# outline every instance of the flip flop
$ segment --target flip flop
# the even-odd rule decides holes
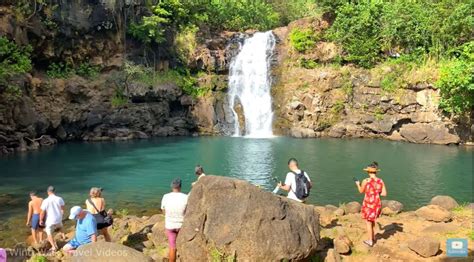
[[[364,240],[363,243],[370,247],[373,247],[373,243],[371,243],[367,240]]]

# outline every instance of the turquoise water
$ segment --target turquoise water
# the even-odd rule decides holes
[[[435,195],[444,194],[453,196],[460,202],[472,202],[473,185],[473,150],[469,148],[413,144],[375,140],[297,139],[283,137],[270,139],[252,139],[225,137],[203,137],[199,138],[170,138],[112,143],[68,143],[44,150],[0,158],[1,176],[0,194],[12,194],[17,203],[0,208],[0,218],[4,219],[23,212],[28,199],[27,193],[31,190],[43,191],[51,183],[69,206],[83,203],[91,186],[100,186],[105,188],[104,194],[110,207],[158,208],[162,195],[168,191],[170,182],[175,176],[183,179],[184,191],[188,192],[195,178],[193,172],[195,163],[203,165],[207,173],[244,179],[270,190],[274,188],[272,176],[282,181],[287,171],[286,163],[289,157],[296,157],[300,162],[302,169],[308,172],[315,184],[309,202],[315,204],[337,204],[361,199],[362,195],[357,194],[352,177],[364,177],[363,167],[374,159],[379,162],[381,170],[380,177],[384,179],[388,190],[388,199],[395,199],[404,203],[406,208],[412,209],[425,204]]]
[[[384,179],[388,190],[388,199],[395,199],[405,204],[406,209],[414,209],[429,202],[433,196],[441,194],[451,195],[461,202],[472,202],[473,188],[473,149],[465,147],[422,145],[376,140],[300,139],[282,137],[270,139],[252,139],[225,137],[200,137],[196,138],[167,138],[122,142],[86,143],[68,143],[39,151],[0,157],[0,197],[6,193],[12,200],[8,205],[0,204],[0,245],[12,242],[12,238],[23,240],[27,232],[24,220],[29,191],[37,190],[43,194],[49,184],[56,186],[58,194],[65,199],[67,207],[84,203],[91,186],[103,186],[108,207],[133,210],[133,214],[156,212],[159,208],[162,195],[168,191],[170,182],[175,177],[182,178],[184,192],[189,192],[191,183],[195,180],[194,167],[198,163],[204,166],[206,173],[245,179],[270,191],[275,187],[273,176],[283,181],[287,170],[286,161],[291,157],[296,157],[300,162],[302,169],[308,172],[314,183],[309,202],[317,205],[334,204],[363,200],[357,192],[351,177],[364,177],[363,167],[374,160],[379,162],[381,170],[380,177]]]

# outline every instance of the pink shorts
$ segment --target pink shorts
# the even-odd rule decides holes
[[[176,249],[176,240],[179,230],[180,229],[165,229],[166,234],[168,239],[169,244],[169,248],[174,249]]]

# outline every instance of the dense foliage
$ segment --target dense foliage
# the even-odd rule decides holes
[[[57,63],[53,62],[48,66],[47,73],[48,77],[53,78],[68,78],[74,75],[78,75],[87,78],[93,78],[97,76],[101,69],[97,66],[92,65],[86,62],[82,63],[75,67],[73,65],[66,63]]]
[[[442,57],[446,55],[449,50],[473,39],[474,31],[474,17],[471,12],[474,8],[474,1],[466,0],[446,1],[431,0],[421,1],[398,0],[390,1],[383,0],[373,1],[354,1],[341,0],[331,3],[324,1],[321,4],[327,4],[326,8],[335,13],[336,18],[327,35],[329,39],[341,43],[346,53],[345,60],[353,62],[364,67],[371,67],[382,59],[384,54],[392,55],[417,54],[414,58],[427,54]]]
[[[166,40],[164,36],[166,29],[167,24],[170,22],[171,13],[159,5],[152,7],[152,14],[149,16],[144,16],[139,23],[132,22],[129,28],[129,32],[132,36],[141,41],[145,43],[149,43],[153,42],[158,43],[164,42]]]
[[[281,0],[235,0],[231,1],[225,0],[198,1],[192,0],[162,0],[150,8],[150,15],[144,16],[138,21],[132,21],[129,29],[129,33],[138,39],[148,43],[153,41],[157,43],[163,42],[165,33],[167,29],[173,29],[190,26],[196,26],[200,28],[207,28],[213,31],[229,30],[238,31],[244,31],[248,29],[266,30],[285,25],[292,21],[302,17],[316,15],[318,10],[315,0],[295,0],[291,1]]]
[[[0,37],[0,93],[3,93],[7,101],[13,101],[20,97],[22,93],[20,87],[17,86],[9,82],[10,78],[16,75],[28,72],[32,69],[32,64],[30,56],[32,51],[31,46],[27,46],[21,47],[10,41],[4,37]]]
[[[290,44],[297,53],[311,53],[319,40],[336,42],[343,50],[332,63],[338,66],[349,63],[366,68],[372,68],[377,65],[389,65],[392,71],[382,73],[381,86],[386,91],[391,91],[409,84],[405,81],[406,73],[416,67],[423,67],[426,72],[437,71],[421,81],[433,83],[440,76],[436,84],[441,90],[440,106],[446,111],[452,113],[461,113],[471,110],[474,104],[473,91],[473,60],[472,55],[474,36],[474,0],[363,0],[359,1],[345,0],[214,0],[203,1],[191,0],[146,0],[146,7],[141,6],[140,16],[128,18],[128,34],[144,44],[144,57],[158,45],[165,46],[170,50],[169,54],[178,60],[170,72],[157,73],[153,70],[140,75],[139,80],[151,83],[158,81],[172,79],[188,93],[197,96],[207,93],[206,89],[197,88],[195,77],[186,69],[201,37],[212,33],[226,30],[241,31],[252,29],[263,31],[286,25],[292,21],[307,16],[320,16],[325,12],[331,24],[328,30],[321,32],[303,28],[294,28],[289,35]],[[20,47],[0,36],[0,86],[14,94],[16,89],[6,84],[6,79],[16,74],[31,71],[30,47]],[[33,1],[21,0],[15,4],[16,19],[26,21],[41,10],[45,15],[41,16],[42,22],[50,29],[55,28],[51,18],[56,6],[44,0]],[[74,74],[89,77],[98,75],[99,69],[86,63],[74,66],[61,63],[50,63],[47,72],[48,76],[55,78],[66,78]],[[311,59],[309,54],[305,54],[306,59],[299,59],[299,66],[310,69],[320,66],[320,62]],[[118,92],[116,105],[126,101],[125,97]],[[430,61],[430,68],[422,65],[423,61]]]
[[[290,33],[289,37],[290,43],[293,48],[299,52],[303,53],[310,49],[312,49],[317,41],[318,41],[318,37],[312,29],[304,29],[294,28]]]
[[[440,78],[436,85],[440,88],[442,100],[440,102],[440,107],[446,111],[452,113],[457,113],[468,112],[474,110],[474,42],[471,42],[463,46],[460,50],[458,56],[444,63],[441,68],[440,73]]]
[[[0,80],[4,80],[5,78],[10,77],[17,74],[29,72],[32,68],[32,65],[30,57],[32,50],[31,46],[21,47],[10,41],[4,37],[0,37]]]

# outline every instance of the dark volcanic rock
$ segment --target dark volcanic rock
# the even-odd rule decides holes
[[[319,241],[319,216],[312,206],[299,203],[282,197],[276,196],[244,181],[229,178],[213,176],[206,176],[193,187],[189,197],[187,210],[183,226],[178,237],[178,250],[183,261],[208,261],[209,250],[216,248],[230,255],[234,254],[240,261],[262,261],[301,260],[310,256],[315,252]]]

